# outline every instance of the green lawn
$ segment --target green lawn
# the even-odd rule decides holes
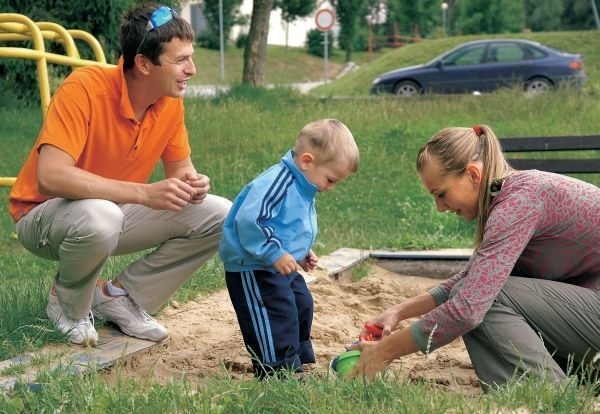
[[[420,145],[443,126],[489,124],[501,136],[598,134],[598,77],[596,33],[556,34],[553,43],[574,42],[586,47],[586,70],[591,81],[584,91],[561,91],[527,99],[519,90],[505,90],[482,96],[434,96],[411,100],[388,98],[363,98],[371,76],[402,55],[405,64],[413,54],[416,62],[459,41],[455,39],[426,42],[393,51],[365,65],[356,73],[324,87],[329,92],[306,96],[280,88],[269,90],[237,87],[230,94],[211,100],[186,100],[186,113],[194,161],[198,169],[211,177],[213,192],[233,199],[243,185],[289,150],[303,125],[318,118],[333,117],[344,121],[353,132],[361,151],[361,165],[357,174],[338,186],[334,192],[318,195],[317,205],[320,231],[314,250],[321,256],[342,247],[386,249],[470,247],[474,227],[453,215],[438,214],[430,195],[421,188],[414,170],[414,157]],[[0,412],[235,412],[348,412],[368,410],[385,413],[511,412],[525,406],[526,412],[598,412],[600,407],[591,387],[578,388],[572,385],[558,387],[537,380],[516,385],[494,395],[474,398],[445,392],[426,384],[398,381],[377,381],[369,385],[358,382],[346,383],[330,379],[301,385],[295,382],[242,382],[219,376],[188,381],[176,379],[164,386],[148,381],[119,380],[110,386],[99,373],[76,379],[54,372],[39,378],[46,385],[36,394],[21,386],[11,393],[0,393]],[[63,342],[64,338],[54,333],[44,313],[47,295],[57,265],[34,257],[23,249],[13,235],[13,224],[5,210],[0,218],[0,360],[32,350],[52,342]],[[37,134],[42,119],[37,104],[29,109],[11,108],[0,110],[0,176],[16,175]],[[181,302],[224,287],[222,267],[217,259],[199,271],[174,297]],[[103,276],[108,276],[133,258],[123,257],[112,259]],[[600,185],[600,174],[579,177]],[[347,92],[355,97],[345,99],[329,97]],[[0,187],[0,196],[7,200],[8,189]],[[153,179],[161,178],[158,169]]]

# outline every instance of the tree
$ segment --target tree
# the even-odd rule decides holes
[[[251,21],[246,46],[244,52],[244,62],[242,84],[250,84],[254,86],[262,86],[264,83],[264,66],[266,55],[270,14],[273,7],[273,0],[254,0],[253,5]]]
[[[332,2],[336,11],[337,19],[340,24],[340,31],[338,40],[341,48],[345,51],[345,61],[350,63],[353,49],[353,42],[356,36],[358,23],[363,16],[365,0],[336,0]]]
[[[288,41],[288,32],[289,24],[299,18],[307,16],[315,10],[316,6],[316,0],[274,0],[274,8],[280,8],[282,12],[282,18],[286,23],[286,41],[285,46],[287,51]]]
[[[229,35],[232,27],[237,21],[237,14],[239,7],[242,3],[242,0],[204,0],[203,13],[208,25],[208,29],[202,33],[199,34],[198,39],[201,46],[211,49],[218,50],[220,47],[220,16],[219,3],[222,2],[223,24],[223,35],[224,39],[229,39]]]
[[[597,28],[594,13],[594,0],[565,0],[565,7],[561,21],[561,28],[567,30],[588,30]],[[595,2],[600,6],[600,1]]]
[[[564,4],[563,0],[527,0],[527,23],[529,28],[535,31],[546,31],[559,30],[561,26],[561,18],[564,8]]]
[[[466,2],[457,2],[458,9],[458,19],[457,30],[462,33],[467,34],[497,33],[510,32],[518,32],[522,30],[522,0],[473,0]],[[561,2],[563,0],[539,0],[540,2],[553,1]]]
[[[441,2],[436,0],[417,0],[412,2],[400,1],[396,0],[394,8],[394,19],[397,21],[400,31],[407,34],[411,34],[418,30],[419,36],[426,37],[442,25],[441,18]],[[448,16],[450,17],[452,12],[451,1],[447,1],[448,6]]]

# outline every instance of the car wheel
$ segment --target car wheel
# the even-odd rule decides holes
[[[420,94],[421,89],[415,82],[409,81],[402,81],[397,84],[394,89],[394,93],[399,96],[407,97],[411,97]]]
[[[548,91],[552,86],[551,82],[547,79],[542,77],[536,77],[529,80],[525,83],[525,93],[532,94],[539,93]]]

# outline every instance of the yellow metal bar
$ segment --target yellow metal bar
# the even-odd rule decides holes
[[[50,63],[59,64],[67,66],[79,67],[92,65],[96,65],[104,67],[115,67],[115,65],[96,61],[70,57],[49,52],[42,52],[34,50],[14,47],[0,47],[0,57],[5,57],[20,58],[34,60],[42,59]]]
[[[93,36],[89,33],[81,30],[68,30],[68,31],[74,39],[82,40],[86,42],[92,50],[94,54],[97,62],[106,63],[105,55],[101,46],[98,40]]]
[[[15,184],[16,178],[14,177],[0,177],[0,187],[4,186],[5,187],[9,187]]]
[[[45,118],[50,101],[50,90],[47,66],[48,62],[72,67],[72,68],[91,65],[97,65],[105,67],[115,67],[115,65],[108,64],[101,46],[97,39],[87,32],[80,30],[67,30],[58,24],[50,22],[34,22],[24,15],[13,13],[0,13],[0,41],[32,41],[34,49],[19,47],[0,47],[0,57],[29,59],[36,61],[42,113]],[[81,59],[74,39],[82,40],[88,44],[95,56],[95,60]],[[44,39],[56,41],[64,45],[66,56],[45,51]],[[0,177],[0,187],[9,187],[15,184],[16,177]]]
[[[44,40],[40,30],[36,24],[29,18],[23,15],[15,13],[0,13],[0,23],[11,22],[15,22],[20,23],[25,26],[32,39],[35,50],[39,52],[44,52],[45,50]],[[36,59],[40,96],[43,116],[45,117],[46,111],[50,101],[50,91],[47,64],[46,59],[42,56],[38,59]]]
[[[26,17],[19,14],[1,13],[0,16],[0,32],[13,33],[21,33],[19,34],[29,33],[29,29],[27,24],[14,22],[13,20],[22,21],[22,17]],[[21,16],[16,18],[15,16]]]
[[[48,22],[36,22],[36,24],[42,32],[47,31],[55,32],[59,37],[60,41],[65,48],[67,56],[74,58],[79,58],[79,54],[73,38],[69,32],[64,28],[56,23]]]
[[[25,41],[32,40],[27,28],[25,25],[17,23],[0,23],[0,41]],[[105,54],[99,42],[94,36],[87,32],[81,30],[69,29],[67,31],[73,39],[81,40],[87,43],[95,56],[95,60],[99,62],[106,62]],[[40,27],[43,38],[47,40],[51,40],[63,43],[64,35],[54,30],[44,30],[43,27]],[[40,26],[40,22],[36,24]]]

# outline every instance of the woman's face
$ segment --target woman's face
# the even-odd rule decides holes
[[[458,215],[469,221],[475,219],[478,215],[478,208],[479,190],[481,182],[482,170],[480,163],[469,163],[465,172],[460,175],[443,175],[441,167],[437,159],[432,158],[429,163],[425,165],[420,173],[420,178],[425,188],[433,195],[438,211],[442,212],[449,211]]]

